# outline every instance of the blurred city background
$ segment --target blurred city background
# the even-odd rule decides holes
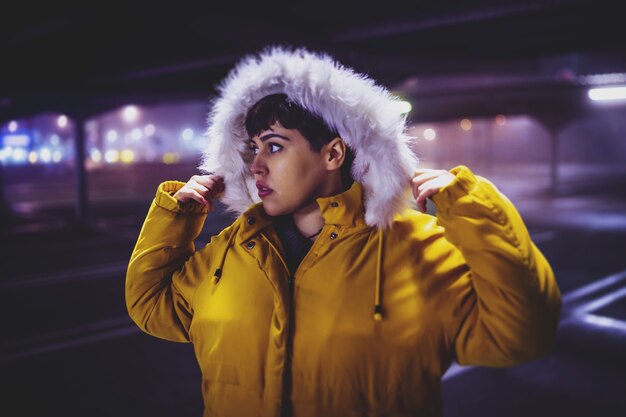
[[[201,416],[200,373],[190,345],[167,342],[142,334],[127,317],[124,301],[125,268],[158,183],[174,179],[185,181],[197,172],[201,152],[207,145],[204,129],[216,85],[240,58],[270,45],[302,46],[330,54],[342,63],[374,78],[403,100],[413,146],[424,167],[449,169],[461,163],[495,183],[517,206],[535,242],[552,265],[564,298],[562,316],[555,350],[547,357],[508,370],[452,366],[443,381],[444,416],[626,416],[626,167],[626,32],[622,7],[609,1],[477,1],[355,3],[353,7],[322,2],[306,4],[271,2],[256,5],[237,1],[218,6],[188,2],[166,5],[135,1],[120,4],[22,4],[4,14],[0,35],[0,307],[3,333],[0,343],[0,416]],[[209,217],[196,243],[200,247],[234,219],[219,206]]]

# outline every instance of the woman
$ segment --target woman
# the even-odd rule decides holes
[[[552,346],[560,312],[560,294],[549,264],[531,240],[523,222],[512,203],[488,180],[475,175],[465,165],[446,170],[419,169],[404,134],[405,123],[387,90],[324,55],[274,48],[243,60],[225,79],[209,119],[209,146],[201,167],[208,175],[195,176],[185,183],[170,180],[160,185],[131,258],[127,274],[126,297],[130,316],[145,332],[171,341],[192,342],[202,373],[205,416],[441,416],[440,379],[454,358],[462,365],[510,366],[545,355]],[[193,243],[217,197],[240,216],[201,250],[195,251]],[[427,197],[437,206],[436,218],[425,213]],[[410,192],[421,212],[411,209]]]

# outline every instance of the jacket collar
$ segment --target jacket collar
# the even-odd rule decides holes
[[[355,181],[349,189],[342,193],[329,197],[318,198],[317,202],[320,208],[326,224],[352,226],[361,225],[365,225],[363,198],[362,194],[363,190],[361,184]]]
[[[325,224],[348,226],[367,226],[364,216],[363,193],[363,188],[361,184],[355,181],[349,189],[342,193],[332,196],[319,198],[316,200],[320,208]],[[241,229],[240,234],[241,238],[241,242],[245,242],[273,223],[273,218],[266,213],[263,209],[262,203],[257,203],[244,212],[240,219]]]

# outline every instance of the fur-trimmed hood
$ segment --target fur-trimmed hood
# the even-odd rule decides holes
[[[363,185],[364,193],[365,219],[368,224],[380,228],[388,226],[396,214],[408,206],[409,181],[419,162],[408,145],[409,138],[405,133],[405,116],[400,113],[396,98],[369,78],[337,63],[328,55],[311,52],[301,48],[292,50],[280,47],[269,47],[259,54],[244,57],[218,87],[219,94],[208,117],[207,135],[209,144],[203,155],[200,171],[222,175],[226,186],[222,201],[231,211],[242,213],[252,204],[259,202],[254,178],[244,160],[249,140],[245,127],[245,119],[248,109],[265,96],[283,92],[294,102],[322,118],[331,128],[335,129],[353,151],[355,156],[351,173],[354,179]]]

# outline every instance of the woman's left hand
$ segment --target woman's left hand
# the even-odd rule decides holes
[[[442,188],[450,184],[455,177],[453,174],[445,170],[440,170],[421,168],[416,170],[411,181],[412,191],[418,207],[422,212],[426,213],[426,199],[433,196]]]

